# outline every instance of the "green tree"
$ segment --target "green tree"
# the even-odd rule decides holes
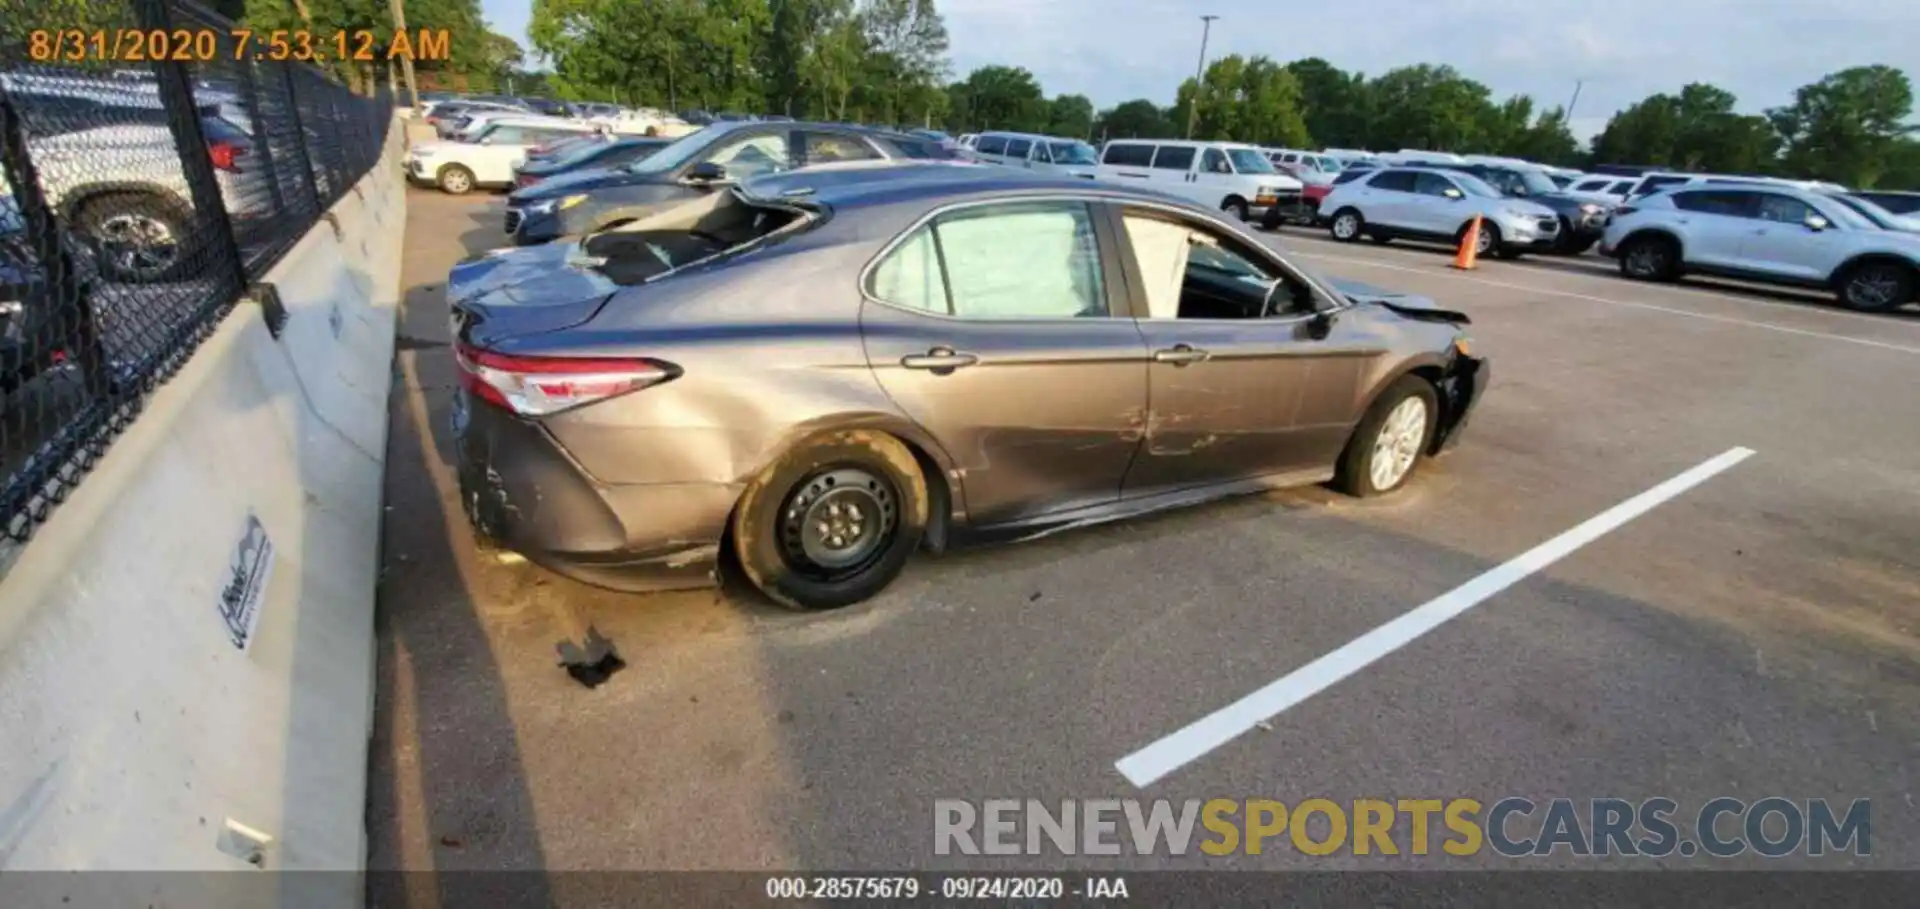
[[[1302,115],[1307,132],[1318,142],[1328,147],[1351,148],[1366,148],[1370,140],[1368,129],[1371,116],[1371,98],[1367,81],[1362,74],[1344,72],[1324,59],[1311,57],[1287,63],[1286,67],[1300,87]]]
[[[1490,89],[1478,82],[1466,78],[1451,67],[1423,64],[1393,69],[1368,84],[1375,114],[1369,129],[1372,147],[1390,149],[1405,147],[1444,151],[1474,151],[1487,147],[1488,124],[1499,119],[1497,112],[1491,112]]]
[[[1580,158],[1580,144],[1570,131],[1563,107],[1554,107],[1540,114],[1531,125],[1508,139],[1499,153],[1542,163],[1566,166],[1577,164]]]
[[[1613,116],[1594,144],[1594,158],[1605,162],[1643,164],[1689,170],[1744,173],[1774,170],[1778,140],[1765,118],[1736,113],[1737,98],[1731,93],[1711,84],[1691,83],[1683,87],[1678,95],[1655,94]]]
[[[1785,165],[1788,171],[1852,185],[1873,186],[1888,171],[1902,142],[1917,129],[1906,122],[1913,109],[1913,90],[1907,74],[1891,66],[1873,65],[1845,69],[1796,90],[1792,104],[1770,110],[1767,116],[1785,143]]]
[[[1224,139],[1271,145],[1301,146],[1311,143],[1300,110],[1300,89],[1292,74],[1263,55],[1249,59],[1230,54],[1209,64],[1198,87],[1198,108],[1194,138]],[[1196,96],[1196,85],[1190,78],[1180,87],[1175,106],[1175,126],[1183,130]]]
[[[860,15],[866,41],[866,100],[880,120],[891,124],[930,117],[933,96],[947,71],[946,58],[949,42],[944,22],[932,0],[869,0]]]
[[[1175,135],[1175,131],[1165,111],[1147,99],[1134,99],[1120,104],[1099,114],[1094,130],[1095,135],[1102,138],[1163,138]]]
[[[1044,132],[1050,135],[1084,139],[1092,135],[1095,113],[1092,101],[1084,95],[1071,94],[1056,96],[1050,103],[1048,122]]]
[[[1033,132],[1046,130],[1051,109],[1035,77],[1025,68],[995,65],[976,68],[961,82],[949,88],[952,102],[948,123],[953,132],[975,132],[987,129]]]

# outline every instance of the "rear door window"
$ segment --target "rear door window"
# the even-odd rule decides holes
[[[1024,160],[1030,154],[1032,145],[1031,141],[1023,138],[1007,139],[1006,148],[1004,153],[1007,157]]]
[[[1154,156],[1154,146],[1134,143],[1114,143],[1107,147],[1103,156],[1103,164],[1136,167],[1150,167]]]
[[[752,135],[724,144],[708,156],[706,160],[725,167],[728,179],[739,181],[764,174],[788,170],[791,166],[791,156],[787,135],[783,132]]]
[[[525,140],[524,130],[520,127],[507,125],[501,125],[492,127],[483,132],[481,139],[495,145],[512,145],[523,144]]]
[[[1184,172],[1190,170],[1195,157],[1195,149],[1187,146],[1160,146],[1154,157],[1152,165],[1155,169],[1175,170]]]
[[[1000,136],[981,136],[977,142],[976,149],[980,154],[997,155],[1002,155],[1006,153],[1007,147],[1007,142],[1005,138]]]
[[[812,164],[876,159],[882,156],[860,137],[849,135],[809,131],[802,133],[805,152],[805,163]]]
[[[1749,218],[1758,217],[1758,201],[1754,192],[1740,190],[1690,190],[1675,192],[1672,197],[1674,205],[1684,211],[1730,217]]]
[[[1366,184],[1372,188],[1390,191],[1411,192],[1415,191],[1415,172],[1391,170],[1378,173]]]
[[[873,270],[869,291],[877,299],[913,309],[981,320],[1088,318],[1109,315],[1091,210],[1082,202],[1009,202],[973,207],[943,215],[898,244]]]

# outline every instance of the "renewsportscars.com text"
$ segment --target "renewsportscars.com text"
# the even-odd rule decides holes
[[[936,854],[1028,856],[1065,855],[1228,855],[1288,849],[1307,855],[1478,855],[1489,851],[1500,856],[1704,856],[1871,855],[1871,802],[1858,798],[1839,810],[1824,799],[1761,798],[1750,803],[1731,797],[1711,799],[1687,813],[1673,799],[1532,799],[1510,796],[1486,805],[1472,798],[1337,801],[1315,797],[1290,805],[1271,799],[1153,800],[935,800],[933,821]]]

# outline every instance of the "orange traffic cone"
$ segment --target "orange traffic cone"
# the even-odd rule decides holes
[[[1472,270],[1476,268],[1477,260],[1477,248],[1479,241],[1481,229],[1481,217],[1476,215],[1469,226],[1463,237],[1452,267],[1461,270]]]

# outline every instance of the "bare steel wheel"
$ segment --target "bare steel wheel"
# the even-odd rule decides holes
[[[783,508],[780,535],[784,560],[790,569],[811,579],[830,583],[863,570],[883,548],[898,524],[898,494],[887,480],[857,468],[839,468],[815,475],[796,487]]]
[[[830,432],[801,444],[765,468],[746,489],[736,507],[729,532],[740,567],[755,586],[778,603],[798,609],[832,609],[857,603],[879,593],[897,576],[922,539],[929,520],[929,483],[913,453],[899,439],[882,432],[852,430]]]

